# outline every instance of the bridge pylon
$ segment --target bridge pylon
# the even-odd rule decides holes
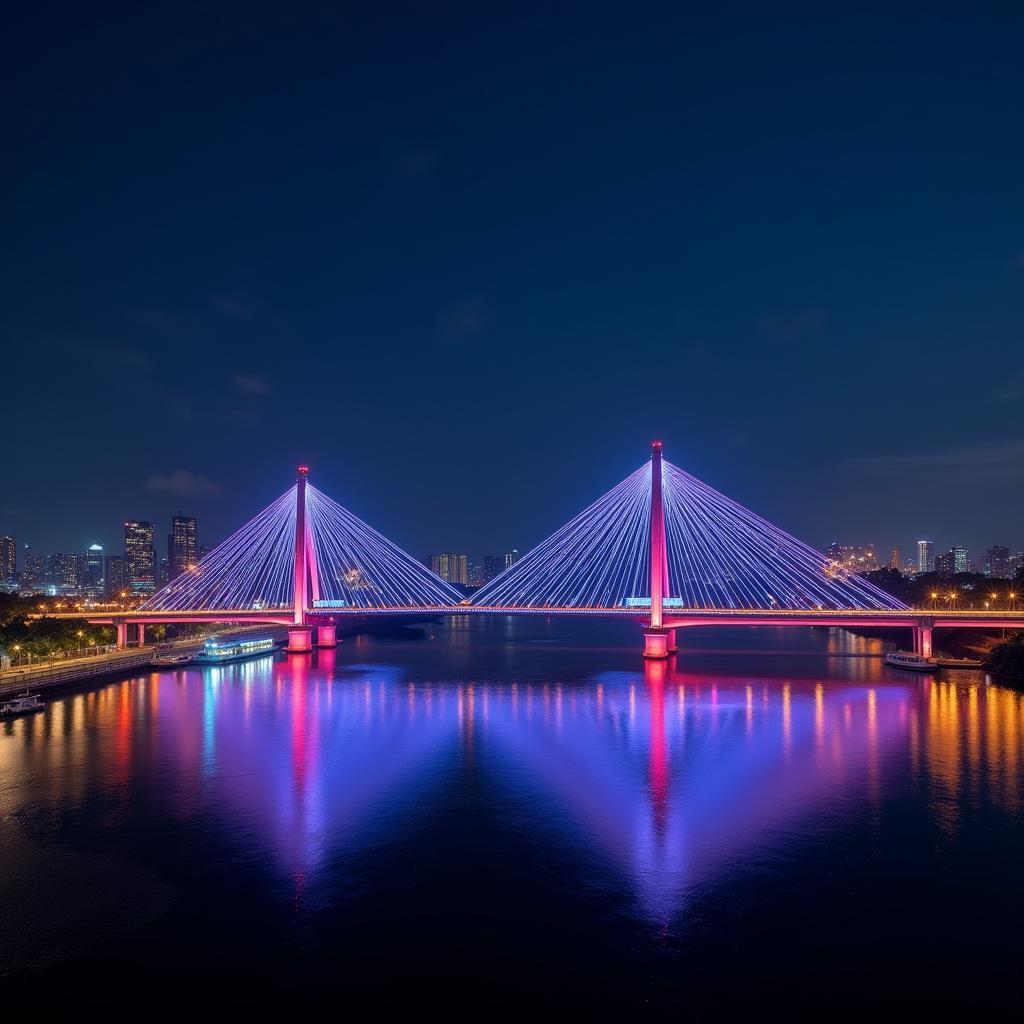
[[[306,512],[306,485],[309,472],[307,465],[300,465],[297,470],[294,549],[293,606],[294,626],[289,629],[288,651],[297,653],[312,650],[312,629],[306,625],[306,616],[310,595],[315,601],[319,595],[319,581],[315,548],[312,542],[312,533]]]
[[[651,444],[651,481],[649,570],[651,603],[649,628],[644,631],[644,657],[657,659],[666,658],[675,650],[675,631],[666,630],[663,625],[663,602],[668,590],[668,566],[663,493],[663,443],[656,439]]]

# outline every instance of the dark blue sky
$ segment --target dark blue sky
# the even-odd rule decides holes
[[[1024,356],[1024,8],[1012,4],[806,6],[514,4],[259,8],[221,5],[48,6],[21,11],[3,34],[4,130],[0,328],[6,436],[0,528],[43,550],[78,549],[97,537],[116,550],[125,516],[167,521],[177,506],[199,517],[203,541],[217,540],[290,485],[298,460],[312,465],[314,483],[411,550],[528,548],[640,464],[651,436],[663,436],[669,459],[819,547],[838,538],[908,548],[920,534],[979,550],[993,541],[1024,548]]]

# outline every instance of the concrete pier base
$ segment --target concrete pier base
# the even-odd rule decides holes
[[[678,649],[676,629],[668,629],[667,642],[667,649],[670,654],[676,653]]]
[[[670,631],[666,629],[650,628],[643,631],[644,641],[643,657],[650,659],[663,659],[668,657],[670,653],[668,643]]]
[[[316,643],[319,648],[332,648],[337,646],[336,629],[335,625],[322,625],[317,627],[316,639]]]
[[[295,626],[288,629],[288,643],[285,649],[288,653],[303,653],[312,651],[312,629],[308,627]]]

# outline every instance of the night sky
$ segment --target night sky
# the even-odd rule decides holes
[[[1024,343],[1024,6],[1005,4],[834,6],[589,4],[285,5],[273,13],[245,5],[22,5],[3,30],[2,260],[0,326],[5,434],[0,530],[40,550],[79,550],[96,539],[119,551],[124,517],[156,519],[160,546],[174,510],[198,516],[201,542],[214,543],[291,485],[298,461],[310,463],[313,483],[411,551],[528,549],[643,462],[651,437],[663,437],[667,458],[820,548],[834,539],[910,550],[919,535],[968,546],[975,561],[992,542],[1024,548]]]

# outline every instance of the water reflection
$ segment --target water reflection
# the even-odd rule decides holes
[[[593,673],[585,679],[438,679],[398,664],[348,663],[333,650],[314,655],[144,676],[53,702],[44,714],[4,725],[0,743],[0,817],[16,816],[30,806],[63,811],[99,798],[108,824],[125,820],[142,796],[178,822],[209,814],[246,851],[257,850],[299,893],[320,883],[328,900],[340,883],[338,863],[376,845],[402,845],[457,794],[469,817],[478,812],[466,780],[482,782],[527,843],[562,847],[576,857],[581,888],[589,878],[611,876],[630,893],[638,917],[666,927],[685,910],[688,893],[751,854],[776,853],[813,840],[854,806],[875,810],[906,787],[924,787],[932,820],[945,835],[955,834],[965,810],[984,802],[1016,815],[1020,808],[1021,697],[972,674],[937,680],[886,676],[856,664],[844,678],[771,679],[686,672],[687,659]]]

